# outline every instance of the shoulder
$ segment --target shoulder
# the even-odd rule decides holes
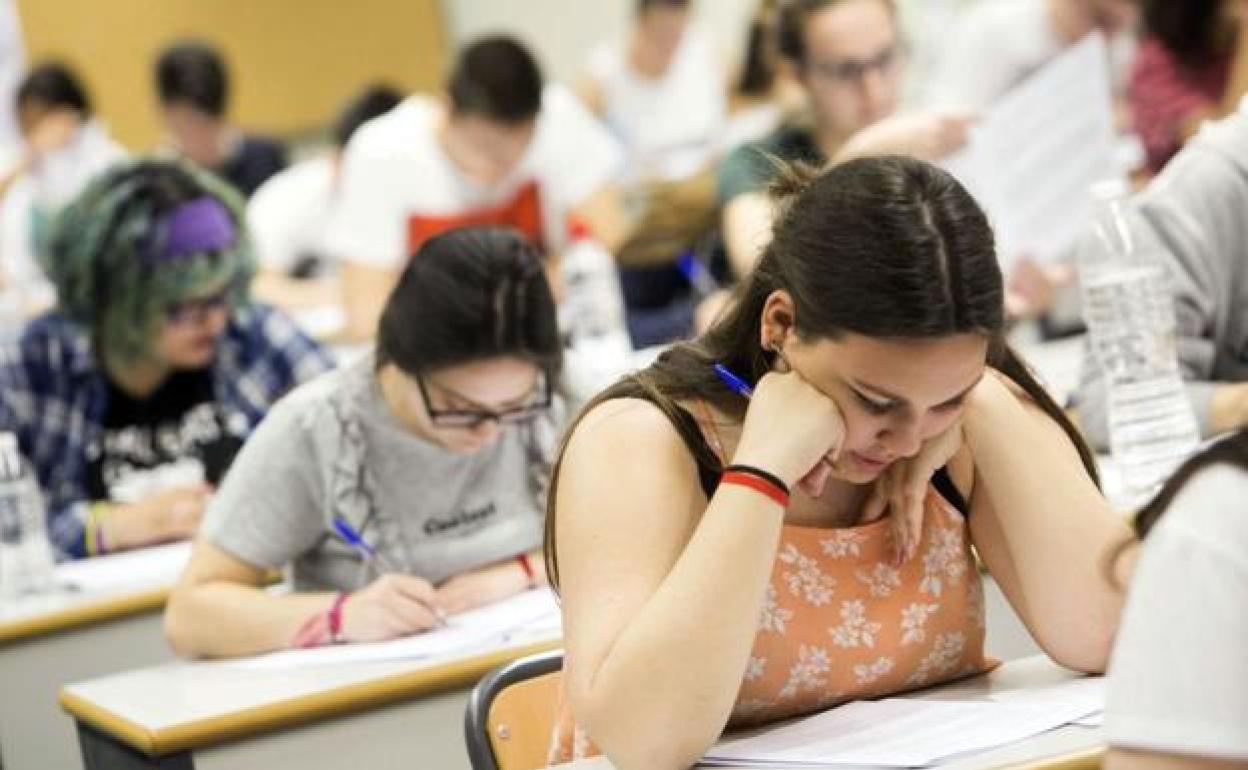
[[[19,368],[30,373],[45,372],[50,376],[65,377],[85,371],[93,371],[95,367],[91,342],[88,334],[84,328],[61,313],[53,311],[42,315],[27,323],[17,338],[3,346],[3,357],[0,363],[6,372],[10,373]]]
[[[268,161],[283,164],[284,166],[287,154],[286,146],[281,142],[273,138],[260,135],[248,134],[243,136],[241,155],[246,159],[252,161]]]
[[[235,312],[228,323],[223,343],[229,348],[219,360],[234,362],[240,369],[258,365],[280,365],[293,369],[299,380],[307,380],[310,375],[332,368],[333,361],[317,342],[300,329],[291,317],[276,308],[260,303],[252,303]]]
[[[414,95],[407,98],[391,110],[366,122],[360,126],[348,142],[345,155],[348,161],[373,158],[387,158],[397,155],[412,156],[412,146],[418,146],[423,138],[431,137],[433,121],[437,108],[436,101],[430,96]]]
[[[568,438],[564,456],[565,467],[591,468],[597,471],[607,468],[630,475],[636,471],[648,475],[656,472],[663,476],[696,478],[696,463],[672,421],[656,404],[641,398],[619,398],[605,401],[592,407],[577,423]]]
[[[1148,540],[1157,538],[1159,542],[1182,540],[1212,554],[1217,554],[1239,565],[1248,579],[1248,511],[1242,503],[1248,496],[1248,470],[1223,463],[1207,468],[1196,474],[1176,497]]]

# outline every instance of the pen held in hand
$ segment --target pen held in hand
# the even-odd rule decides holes
[[[715,372],[722,382],[734,392],[748,400],[753,397],[753,389],[747,382],[720,363],[716,362],[712,365]],[[835,469],[834,458],[825,455],[821,461],[830,471]]]
[[[341,516],[335,516],[332,522],[333,529],[345,542],[359,553],[363,560],[374,565],[379,573],[396,573],[400,572],[378,551],[366,542],[360,534]],[[447,627],[447,617],[440,608],[421,601],[425,607],[435,618],[437,622],[437,627]]]

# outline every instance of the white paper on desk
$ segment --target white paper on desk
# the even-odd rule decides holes
[[[1076,711],[1081,711],[1075,719],[1081,719],[1104,710],[1106,699],[1106,681],[1104,676],[1085,676],[1042,687],[1008,691],[995,694],[989,697],[995,702],[1034,705],[1058,705],[1067,706]]]
[[[1000,99],[986,111],[973,129],[967,146],[942,164],[976,197],[994,225],[1003,272],[1009,273],[1015,261],[1024,254],[1041,263],[1057,261],[1068,255],[1087,226],[1093,205],[1088,188],[1094,183],[1123,176],[1115,162],[1115,128],[1109,58],[1103,36],[1095,31]]]
[[[889,699],[851,703],[777,728],[768,728],[748,737],[723,739],[701,760],[704,765],[792,768],[812,768],[845,766],[924,767],[951,756],[988,749],[1019,741],[1067,724],[1081,716],[1080,708],[1056,703],[1037,705],[983,701],[930,701],[914,699]]]
[[[255,670],[272,670],[403,659],[436,659],[494,644],[524,642],[557,637],[560,631],[560,613],[552,592],[547,589],[537,589],[491,605],[449,617],[447,627],[388,642],[335,645],[305,650],[292,650],[222,662],[228,667]]]
[[[127,591],[140,591],[173,587],[190,558],[191,543],[180,542],[63,563],[56,567],[56,581],[71,586],[85,595],[121,593]]]

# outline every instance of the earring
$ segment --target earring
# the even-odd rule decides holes
[[[776,355],[784,365],[785,371],[792,371],[792,366],[783,350],[782,344],[778,342],[772,342],[769,346],[770,351]]]

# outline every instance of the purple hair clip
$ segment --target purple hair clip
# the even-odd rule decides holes
[[[189,255],[223,250],[233,246],[236,240],[236,229],[228,210],[219,200],[210,196],[203,196],[179,205],[166,217],[163,229],[163,243],[158,242],[158,247],[152,250],[152,256],[157,261],[178,259]]]

